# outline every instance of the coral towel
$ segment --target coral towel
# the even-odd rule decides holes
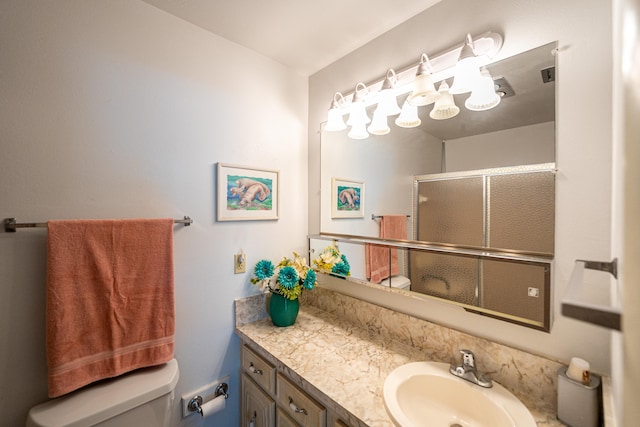
[[[398,254],[397,249],[367,244],[365,248],[366,276],[372,283],[379,283],[383,280],[399,273]],[[406,215],[385,215],[381,217],[380,230],[380,237],[394,239],[407,239],[407,233],[406,229],[407,225]],[[389,267],[390,251],[391,253],[391,273]]]
[[[58,397],[95,381],[116,376],[135,369],[164,363],[173,358],[175,321],[173,271],[173,219],[144,219],[140,220],[76,220],[48,222],[46,330],[49,396]]]

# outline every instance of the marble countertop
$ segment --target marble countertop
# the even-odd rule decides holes
[[[250,347],[276,365],[279,371],[285,372],[303,389],[315,395],[319,392],[324,394],[321,403],[354,426],[385,427],[394,426],[385,409],[383,398],[383,385],[386,378],[393,369],[407,363],[426,360],[425,354],[416,348],[382,336],[314,307],[303,306],[294,326],[283,328],[275,327],[268,318],[236,325],[236,332]],[[529,409],[539,426],[564,426],[557,419],[554,412],[533,402],[527,402],[522,396],[518,396]]]

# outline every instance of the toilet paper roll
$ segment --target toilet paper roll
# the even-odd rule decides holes
[[[566,375],[570,378],[581,383],[586,384],[590,384],[590,366],[588,362],[581,358],[573,357],[567,369]]]
[[[224,409],[226,404],[226,399],[224,395],[221,395],[206,403],[201,406],[202,410],[202,416],[205,417],[220,411]]]

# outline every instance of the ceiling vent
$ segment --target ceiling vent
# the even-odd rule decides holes
[[[501,76],[494,79],[494,86],[497,94],[502,98],[505,98],[516,95],[514,91],[510,85],[504,77]]]

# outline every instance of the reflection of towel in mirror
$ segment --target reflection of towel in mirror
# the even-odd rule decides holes
[[[397,249],[377,245],[367,244],[365,248],[366,272],[367,279],[374,283],[379,283],[383,280],[399,273],[398,254]],[[407,239],[407,222],[406,215],[385,215],[381,217],[380,226],[380,237],[394,239]]]
[[[49,397],[56,397],[98,380],[116,376],[135,369],[165,363],[173,357],[175,326],[173,268],[173,219],[48,221],[47,299],[47,356],[49,372]]]

